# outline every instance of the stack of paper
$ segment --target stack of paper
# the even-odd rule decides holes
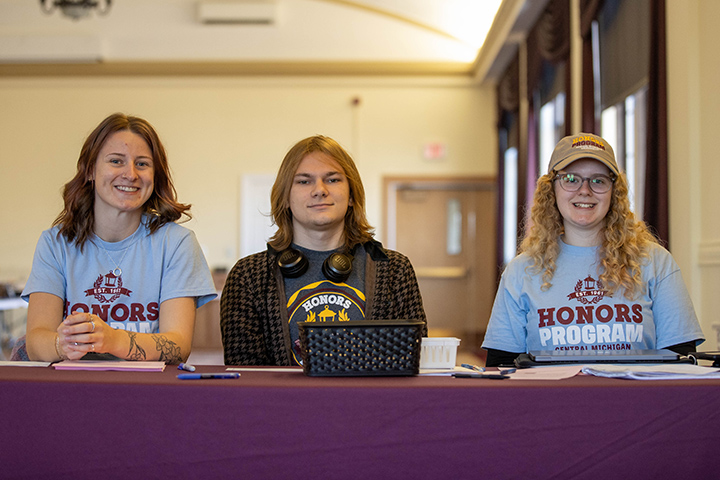
[[[452,368],[443,368],[425,369],[421,368],[419,371],[419,375],[424,376],[451,376],[456,373],[477,373],[476,371],[460,366],[456,366]]]
[[[591,375],[613,378],[645,380],[654,380],[703,379],[716,379],[720,380],[720,368],[714,368],[688,364],[623,365],[596,364],[598,365],[587,365],[582,368],[583,373]]]
[[[50,365],[50,362],[28,361],[0,361],[0,366],[10,366],[33,367],[46,367]]]
[[[84,360],[72,361],[67,360],[54,364],[54,368],[60,370],[87,370],[110,371],[134,371],[161,372],[165,369],[165,363],[161,361],[129,361],[121,360],[117,361],[91,360]]]

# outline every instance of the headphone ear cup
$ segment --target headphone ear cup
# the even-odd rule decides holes
[[[344,253],[336,252],[327,257],[325,261],[323,262],[322,271],[325,277],[335,283],[341,283],[346,281],[349,277],[352,271],[353,256]]]
[[[290,278],[295,278],[304,274],[308,270],[309,262],[303,253],[295,249],[289,248],[280,253],[277,259],[277,263],[283,276]]]

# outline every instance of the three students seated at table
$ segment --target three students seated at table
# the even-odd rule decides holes
[[[189,215],[190,206],[178,202],[162,143],[150,123],[140,118],[114,113],[100,123],[83,144],[74,178],[64,186],[64,209],[38,242],[30,277],[22,295],[29,302],[26,347],[21,344],[14,357],[48,361],[87,358],[114,358],[178,363],[187,359],[191,349],[196,308],[216,297],[209,269],[193,232],[175,222]],[[626,176],[618,167],[611,145],[596,135],[582,133],[561,139],[553,152],[547,173],[538,179],[531,216],[531,226],[517,256],[506,267],[499,286],[484,342],[489,367],[511,362],[522,352],[563,348],[670,348],[684,355],[705,340],[676,262],[630,209]],[[278,227],[264,251],[240,259],[230,272],[221,296],[220,324],[226,365],[300,365],[301,361],[297,322],[320,320],[406,319],[427,322],[415,272],[406,256],[385,248],[374,237],[365,212],[365,193],[357,167],[349,154],[333,139],[318,135],[298,141],[283,158],[271,194],[272,219]]]

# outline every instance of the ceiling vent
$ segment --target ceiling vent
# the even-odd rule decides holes
[[[198,2],[197,7],[198,18],[201,23],[206,24],[212,24],[241,25],[245,24],[266,25],[271,25],[276,23],[276,0],[239,0],[237,1],[204,1]]]

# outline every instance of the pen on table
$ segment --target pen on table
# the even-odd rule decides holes
[[[235,379],[240,377],[240,373],[226,373],[182,373],[177,375],[178,379],[192,380],[193,379]]]
[[[516,372],[518,370],[515,368],[509,368],[507,369],[503,369],[499,371],[499,374],[504,375],[508,375]]]
[[[196,370],[196,367],[192,365],[185,363],[181,363],[177,366],[179,370],[183,370],[193,372]]]
[[[463,363],[461,366],[468,369],[480,372],[485,372],[485,368],[474,365]]]
[[[485,379],[506,379],[511,377],[498,373],[455,373],[452,375],[456,378],[464,378]]]

